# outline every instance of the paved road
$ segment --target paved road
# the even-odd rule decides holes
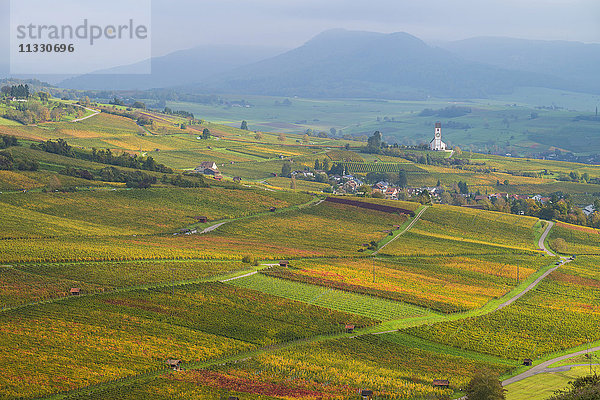
[[[568,370],[572,367],[576,365],[569,366],[566,370],[564,367],[548,368],[552,364],[577,356],[586,354],[592,352],[600,351],[600,346],[572,353],[549,360],[542,363],[533,367],[527,371],[506,380],[502,382],[502,385],[505,386],[519,381],[535,375],[541,373],[556,372]]]
[[[419,211],[419,212],[405,229],[397,235],[391,240],[382,246],[377,250],[373,253],[373,255],[377,255],[380,251],[399,237],[412,228],[414,224],[418,221],[421,216],[429,207],[430,206],[426,206]]]
[[[211,226],[206,228],[202,231],[201,230],[200,234],[205,234],[211,232],[215,230],[221,226],[231,221],[225,221]]]
[[[257,274],[257,271],[254,271],[243,275],[231,278],[219,281],[222,282],[228,282],[230,281],[239,279],[243,278]]]
[[[94,113],[88,116],[81,118],[72,120],[71,123],[79,122],[83,121],[96,115],[100,114],[100,111],[94,110],[86,107],[80,106],[81,107],[85,109]]]
[[[545,231],[544,232],[541,236],[538,242],[538,246],[539,248],[544,250],[547,254],[551,256],[555,256],[555,254],[551,251],[545,247],[545,240],[547,237],[550,231],[554,225],[554,222],[550,221],[548,221],[548,226],[547,226]]]
[[[557,269],[561,266],[571,261],[566,257],[561,257],[560,264],[552,268],[547,271],[533,282],[524,290],[512,298],[505,302],[499,305],[496,310],[499,310],[511,304],[536,287],[540,282]],[[553,226],[554,226],[554,222],[549,222],[544,232],[541,236],[538,243],[539,248],[545,251],[549,255],[556,256],[553,252],[545,247],[545,240]]]

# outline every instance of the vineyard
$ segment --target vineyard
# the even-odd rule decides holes
[[[414,164],[406,162],[407,163],[399,163],[377,162],[370,163],[360,162],[339,162],[337,163],[345,167],[348,173],[365,173],[373,172],[396,173],[402,171],[410,173],[416,173],[427,172]]]
[[[165,359],[171,357],[179,358],[188,362],[199,362],[270,344],[326,333],[340,331],[344,323],[353,323],[360,326],[373,324],[372,320],[251,291],[220,284],[178,286],[172,294],[171,289],[127,292],[56,302],[22,310],[0,314],[0,347],[7,365],[0,373],[0,381],[3,397],[22,396],[32,397],[114,379],[162,367]],[[15,379],[23,370],[28,370],[28,380]]]
[[[271,206],[283,208],[308,202],[311,197],[298,193],[290,193],[282,192],[268,193],[249,190],[234,190],[215,187],[200,190],[156,188],[141,191],[123,190],[110,191],[104,190],[69,193],[23,193],[5,194],[0,197],[0,204],[4,204],[0,213],[7,224],[0,237],[54,236],[58,235],[109,236],[141,234],[173,231],[195,223],[194,216],[207,216],[210,221],[223,219],[236,218],[268,211]]]
[[[486,241],[482,241],[477,239],[467,240],[461,240],[441,233],[433,235],[425,234],[421,234],[412,230],[401,236],[402,240],[396,240],[381,250],[380,254],[395,256],[441,256],[489,254],[511,254],[516,251],[513,247],[509,246],[494,245]],[[522,250],[518,252],[528,253]]]
[[[563,254],[593,254],[600,255],[600,230],[593,230],[593,229],[577,227],[572,225],[561,223],[557,223],[549,235],[548,242],[553,249],[553,250]],[[556,239],[561,239],[565,241],[564,246],[557,247]]]
[[[115,400],[174,399],[226,400],[230,395],[245,400],[357,400],[359,389],[373,389],[376,400],[458,398],[475,371],[490,370],[506,377],[517,373],[524,358],[538,358],[600,340],[600,243],[597,230],[559,223],[553,226],[545,245],[562,254],[578,256],[541,280],[527,294],[522,291],[559,260],[538,248],[537,239],[545,226],[534,218],[433,203],[409,226],[421,203],[373,198],[309,194],[330,188],[332,184],[297,180],[293,191],[291,178],[277,176],[286,162],[294,170],[312,170],[316,161],[340,164],[360,179],[370,172],[407,173],[409,186],[441,186],[450,193],[458,180],[468,183],[471,191],[555,191],[593,193],[594,185],[553,181],[557,171],[584,170],[597,177],[594,167],[533,160],[525,167],[515,160],[475,154],[468,157],[487,164],[423,165],[403,159],[413,150],[399,150],[395,156],[354,152],[365,144],[354,140],[309,137],[309,143],[298,133],[257,132],[147,111],[154,124],[140,127],[131,119],[103,113],[79,123],[59,122],[28,126],[0,123],[2,133],[37,141],[64,138],[76,148],[109,148],[116,154],[148,155],[183,174],[204,161],[214,161],[225,177],[221,183],[209,177],[210,187],[182,188],[162,180],[164,173],[145,171],[159,181],[149,189],[130,189],[123,183],[93,181],[64,175],[66,168],[97,171],[109,165],[35,150],[26,142],[6,150],[16,159],[38,160],[38,171],[0,171],[0,346],[4,366],[0,372],[0,399],[18,400],[34,398]],[[509,171],[541,170],[555,168],[545,179],[511,175]],[[182,371],[170,371],[165,362],[169,358],[183,360]],[[451,381],[448,389],[433,388],[434,378]],[[419,156],[446,157],[447,153],[414,152]],[[497,305],[522,294],[517,300],[496,312]],[[209,128],[212,138],[202,138],[202,129]],[[71,288],[80,288],[80,296],[71,295]]]
[[[236,286],[252,289],[286,298],[336,310],[364,316],[381,321],[427,315],[430,313],[425,309],[372,296],[361,295],[353,292],[339,290],[287,280],[278,279],[262,274],[257,274],[229,282]]]
[[[296,253],[300,252],[314,256],[325,255],[358,255],[357,250],[365,243],[381,240],[388,234],[384,231],[393,229],[394,225],[402,224],[405,220],[403,216],[390,214],[377,211],[360,209],[356,207],[329,203],[323,203],[316,206],[286,213],[282,215],[271,215],[235,222],[225,225],[216,233],[214,237],[243,239],[254,246],[263,250],[267,250],[277,246],[283,247],[278,254],[287,255],[292,251]],[[261,250],[253,250],[250,246],[242,250],[253,253]]]
[[[561,272],[567,273],[575,278],[578,277],[583,279],[587,281],[591,280],[600,282],[600,271],[597,266],[600,265],[600,256],[579,256],[576,263],[570,263],[561,268]]]
[[[426,211],[412,231],[417,234],[423,234],[438,237],[464,241],[471,241],[483,244],[509,246],[518,249],[534,250],[538,248],[534,244],[533,227],[537,221],[537,218],[524,217],[501,213],[439,205],[435,205]]]
[[[600,340],[600,331],[596,328],[599,322],[598,313],[600,309],[598,281],[590,279],[586,280],[558,271],[553,273],[548,281],[542,281],[537,288],[524,296],[522,300],[499,311],[479,317],[474,317],[458,321],[407,329],[406,333],[429,340],[455,347],[515,360],[540,357],[541,355],[575,347],[584,343]],[[580,264],[577,259],[573,264]]]
[[[207,400],[226,399],[232,396],[250,400],[278,400],[282,397],[273,397],[265,395],[265,386],[260,387],[254,386],[255,390],[262,394],[254,394],[249,391],[250,385],[238,384],[231,390],[202,384],[200,379],[182,379],[179,373],[170,373],[155,377],[144,378],[134,383],[123,383],[103,390],[70,395],[65,398],[71,400],[145,400],[151,398],[155,400],[172,400],[175,395],[182,399]],[[273,386],[267,389],[273,390]],[[274,392],[278,395],[282,392]]]
[[[185,374],[179,379],[203,382],[201,377],[206,374],[213,385],[236,380],[243,381],[251,380],[266,385],[284,382],[288,388],[312,389],[317,392],[311,396],[293,395],[290,398],[306,398],[343,399],[357,392],[359,388],[372,388],[377,394],[387,399],[416,398],[425,398],[436,393],[450,395],[454,389],[462,388],[474,371],[483,367],[502,372],[510,368],[505,364],[478,361],[463,357],[442,354],[407,346],[371,335],[354,338],[339,339],[299,346],[293,349],[279,351],[266,355],[259,356],[240,364],[221,367],[214,367],[205,372]],[[450,379],[452,389],[441,391],[432,387],[431,382],[435,379]],[[218,374],[226,379],[211,379],[212,374]]]
[[[214,276],[240,270],[245,267],[242,263],[233,261],[171,260],[157,261],[58,263],[52,264],[26,264],[0,269],[0,292],[1,304],[6,307],[30,302],[63,297],[68,295],[68,290],[72,287],[80,287],[84,293],[99,293],[119,288],[146,285],[170,284],[180,282],[207,279]]]
[[[397,258],[346,260],[323,260],[299,261],[294,263],[294,269],[272,268],[262,272],[268,276],[355,293],[359,293],[391,300],[400,301],[446,313],[468,310],[482,306],[493,298],[500,297],[517,285],[517,268],[519,268],[520,279],[524,279],[550,262],[543,256],[484,255],[480,256],[430,257],[407,257]]]

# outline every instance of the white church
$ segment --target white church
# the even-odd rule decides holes
[[[430,150],[437,151],[445,151],[447,147],[446,145],[447,144],[442,141],[441,136],[441,124],[442,123],[438,122],[435,125],[435,134],[434,138],[430,143],[429,148],[430,146]]]

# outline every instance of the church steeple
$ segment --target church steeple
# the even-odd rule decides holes
[[[442,150],[446,150],[446,145],[441,139],[442,135],[441,128],[441,123],[436,121],[435,126],[435,131],[434,138],[430,143],[430,150],[438,151]]]

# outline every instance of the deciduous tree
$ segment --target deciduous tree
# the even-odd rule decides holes
[[[466,395],[467,400],[504,400],[506,391],[503,387],[497,375],[488,371],[484,371],[476,374],[469,383],[466,389],[467,397]]]

